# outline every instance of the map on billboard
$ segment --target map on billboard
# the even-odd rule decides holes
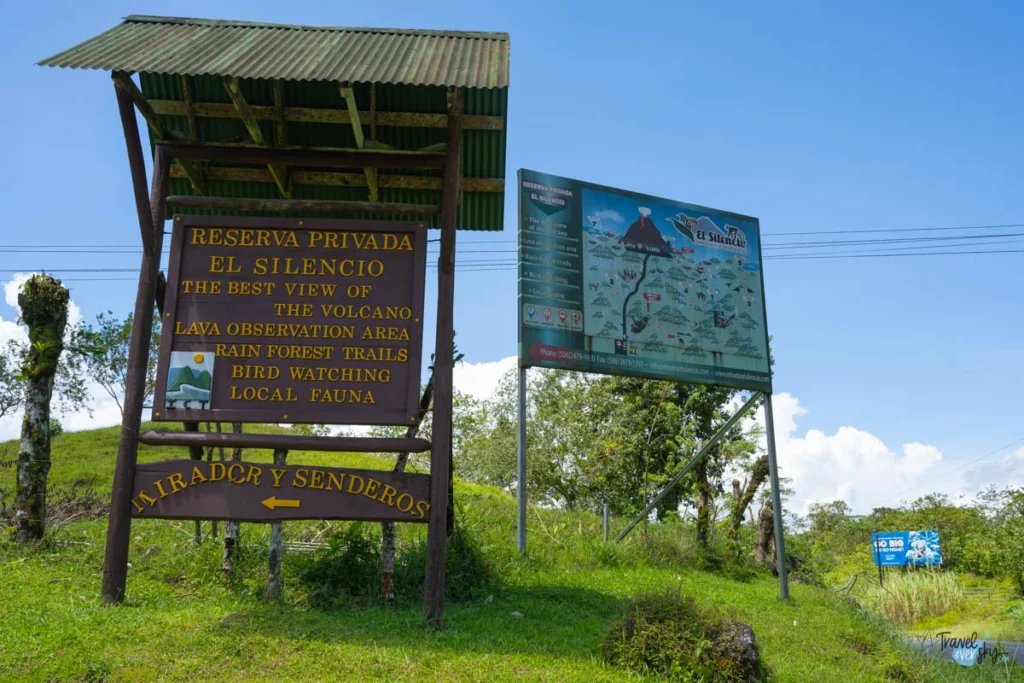
[[[519,266],[520,364],[727,386],[771,392],[758,219],[525,170],[519,170]]]
[[[939,534],[937,530],[924,530],[918,531],[883,532],[872,534],[873,553],[876,566],[922,566],[941,565],[942,561],[941,547],[939,541]]]

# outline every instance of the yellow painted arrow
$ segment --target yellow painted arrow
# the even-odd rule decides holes
[[[301,501],[296,499],[278,499],[273,496],[260,502],[270,510],[275,510],[275,508],[299,508],[301,504]]]

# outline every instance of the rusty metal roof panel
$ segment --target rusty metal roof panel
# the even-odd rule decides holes
[[[39,63],[46,66],[189,75],[224,75],[247,78],[445,86],[476,88],[506,88],[509,84],[509,35],[503,33],[299,26],[216,20],[139,16],[128,16],[120,25]]]

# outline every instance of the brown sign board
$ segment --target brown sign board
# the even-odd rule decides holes
[[[312,519],[335,519],[377,521],[428,522],[430,480],[429,475],[295,465],[279,465],[236,461],[210,462],[179,459],[138,465],[132,492],[132,516],[143,518],[226,520],[253,522]]]
[[[424,223],[239,217],[175,216],[153,411],[153,420],[349,424],[414,424],[418,419],[427,231]]]

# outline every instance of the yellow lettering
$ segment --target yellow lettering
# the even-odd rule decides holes
[[[187,486],[180,473],[172,473],[166,478],[171,487],[171,494],[176,493],[181,490],[184,490]]]
[[[245,482],[247,483],[251,481],[253,485],[258,487],[260,484],[260,478],[263,470],[259,467],[250,465],[246,477]]]
[[[280,488],[280,481],[283,476],[288,470],[282,469],[277,469],[271,468],[270,471],[274,479],[272,487],[276,488]]]
[[[416,517],[420,519],[425,519],[430,507],[429,503],[425,501],[421,500],[416,503]]]
[[[207,482],[207,478],[201,471],[197,466],[194,466],[192,476],[190,483],[191,486],[195,486],[199,483]]]
[[[313,470],[311,473],[309,488],[323,490],[324,486],[324,473],[320,470]]]
[[[160,495],[160,499],[167,497],[167,493],[164,490],[161,484],[160,480],[156,480],[154,483]]]
[[[345,473],[341,473],[340,475],[336,475],[330,471],[325,474],[327,478],[325,486],[325,490],[330,491],[332,483],[334,484],[337,491],[341,492],[343,488]]]
[[[245,467],[238,463],[234,463],[227,467],[227,477],[230,482],[236,484],[241,484],[245,482],[244,473]],[[237,480],[232,474],[236,471],[241,473]]]
[[[361,494],[365,486],[365,480],[358,475],[349,475],[349,485],[347,491],[350,494],[356,495]],[[357,479],[359,483],[358,490],[354,487]]]
[[[411,511],[414,503],[414,499],[409,493],[404,493],[398,496],[395,506],[400,512],[407,513]],[[403,508],[403,499],[408,499],[408,505]]]
[[[368,479],[363,495],[369,498],[375,498],[377,490],[381,484],[381,482],[375,479]]]
[[[388,485],[385,485],[378,499],[381,502],[393,507],[395,506],[394,498],[397,493],[396,489]]]
[[[293,488],[305,488],[307,485],[307,479],[308,471],[305,469],[297,469],[295,472],[292,485]]]
[[[210,474],[209,481],[214,482],[219,481],[224,479],[226,475],[226,464],[214,462],[210,466]]]

